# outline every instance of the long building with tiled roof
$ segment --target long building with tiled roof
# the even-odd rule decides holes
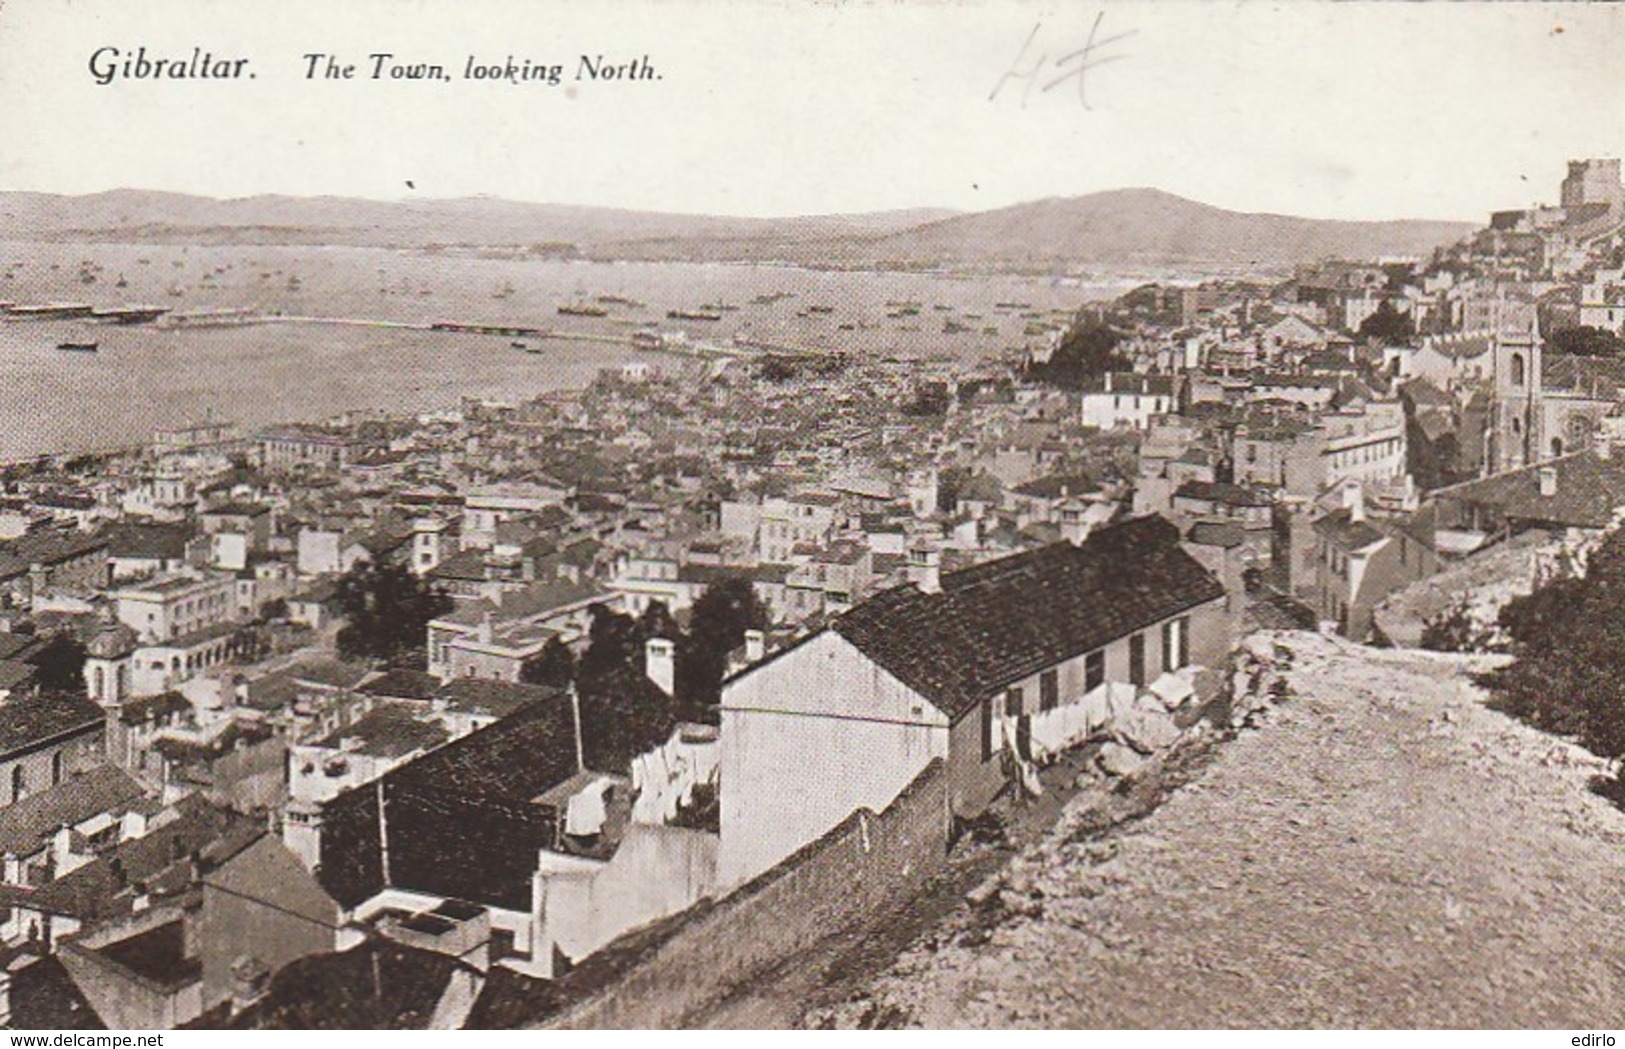
[[[861,807],[880,812],[936,757],[946,761],[950,810],[955,817],[975,817],[1006,784],[1001,740],[1034,718],[1066,705],[1097,700],[1109,682],[1139,688],[1168,672],[1217,661],[1229,640],[1224,586],[1182,547],[1176,526],[1150,515],[1098,529],[1080,543],[1062,542],[942,575],[930,550],[909,565],[913,581],[867,600],[806,639],[726,681],[722,701],[722,880],[735,885],[769,868]]]

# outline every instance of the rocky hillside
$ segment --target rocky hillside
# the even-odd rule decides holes
[[[1604,764],[1584,751],[1494,713],[1464,675],[1471,659],[1371,648],[1309,634],[1284,632],[1250,638],[1242,666],[1243,695],[1262,707],[1199,775],[1142,821],[1101,834],[1079,815],[1021,854],[950,921],[938,926],[854,1002],[810,1018],[812,1024],[882,1022],[940,1027],[1212,1028],[1216,1027],[1501,1028],[1611,1028],[1625,1022],[1625,969],[1615,948],[1625,930],[1625,885],[1618,876],[1625,815],[1587,789]]]

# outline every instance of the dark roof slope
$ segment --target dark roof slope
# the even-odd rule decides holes
[[[310,956],[290,963],[273,977],[265,996],[224,1024],[228,1029],[308,1030],[425,1029],[460,963],[448,956],[378,939],[371,939],[348,951]]]
[[[182,560],[193,531],[188,524],[154,524],[122,523],[106,529],[109,557],[135,559]]]
[[[1267,494],[1251,487],[1223,482],[1210,482],[1192,479],[1182,483],[1174,492],[1174,498],[1187,498],[1214,502],[1241,507],[1259,507],[1271,505],[1271,499]]]
[[[180,817],[138,839],[130,840],[43,887],[29,899],[28,907],[46,912],[67,915],[89,923],[132,913],[138,886],[155,897],[174,895],[186,890],[191,881],[189,854],[219,847],[230,848],[232,839],[254,838],[263,833],[261,822],[209,804],[196,795],[184,798],[174,806]]]
[[[1601,457],[1589,450],[1541,461],[1541,463],[1439,489],[1432,494],[1435,501],[1456,501],[1492,508],[1510,520],[1570,527],[1601,528],[1609,524],[1616,507],[1625,506],[1625,456]],[[1548,468],[1555,472],[1555,492],[1548,497],[1540,493],[1540,470]]]
[[[352,908],[388,885],[519,910],[529,910],[538,850],[555,843],[557,813],[535,799],[578,772],[574,711],[566,693],[554,691],[549,698],[526,706],[494,724],[437,749],[386,774],[381,781],[389,855],[386,883],[378,824],[378,783],[369,783],[346,792],[324,805],[323,855],[317,878],[341,905]]]
[[[1061,542],[942,576],[940,594],[925,594],[911,585],[884,592],[835,620],[833,629],[953,719],[1012,683],[1188,609],[1223,596],[1223,586],[1180,546],[1178,529],[1161,517],[1148,515],[1095,531],[1082,545]]]
[[[79,989],[56,955],[47,955],[11,972],[9,997],[10,1019],[6,1026],[15,1030],[106,1030],[106,1025]]]
[[[42,692],[34,695],[14,696],[0,702],[0,754],[7,754],[31,748],[49,739],[66,734],[94,730],[102,725],[103,711],[87,698],[69,693]]]
[[[64,824],[73,826],[100,813],[121,811],[143,796],[142,788],[122,770],[111,766],[103,766],[69,778],[61,783],[0,810],[0,852],[23,857],[32,855]]]

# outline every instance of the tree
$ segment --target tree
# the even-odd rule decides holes
[[[1555,329],[1547,338],[1545,345],[1548,351],[1555,354],[1570,355],[1616,357],[1625,352],[1625,341],[1614,333],[1598,328],[1586,326]]]
[[[638,621],[628,614],[615,611],[602,602],[589,606],[590,623],[588,633],[589,643],[575,671],[578,683],[606,675],[622,667],[639,665],[643,641],[638,628]]]
[[[59,633],[51,636],[40,650],[29,659],[35,668],[36,678],[41,689],[49,691],[82,692],[85,688],[83,670],[87,654],[85,645],[70,633]]]
[[[556,636],[548,640],[537,657],[528,661],[521,667],[520,680],[525,683],[546,685],[558,688],[567,687],[574,678],[576,662],[573,652]]]
[[[1081,390],[1091,386],[1108,371],[1127,370],[1133,363],[1117,351],[1123,336],[1105,324],[1076,325],[1067,332],[1061,343],[1047,361],[1029,363],[1024,374],[1031,381],[1042,382],[1068,389]]]
[[[1386,343],[1400,343],[1414,335],[1414,325],[1410,315],[1399,312],[1390,299],[1384,299],[1379,304],[1376,310],[1361,322],[1358,333],[1361,337]]]
[[[429,585],[402,566],[393,564],[377,565],[369,560],[360,562],[337,581],[336,601],[347,621],[336,637],[340,654],[348,658],[359,657],[395,661],[424,646],[426,626],[431,620],[449,613],[453,607],[452,599],[442,591]]]
[[[1498,620],[1513,640],[1514,663],[1487,677],[1506,711],[1546,731],[1577,736],[1582,744],[1606,759],[1625,755],[1625,533],[1615,533],[1590,554],[1585,577],[1561,577],[1505,605]]]
[[[678,640],[675,671],[675,689],[678,701],[688,711],[699,711],[714,705],[720,699],[720,687],[726,670],[728,653],[742,645],[746,630],[765,630],[770,618],[750,579],[742,576],[730,576],[711,584],[695,602],[687,635]]]
[[[951,466],[939,471],[938,479],[938,503],[936,508],[940,513],[951,514],[955,512],[961,494],[972,478],[971,472],[963,467]]]
[[[681,636],[681,628],[663,601],[652,600],[638,620],[638,632],[643,640],[654,638],[666,638],[674,641]]]

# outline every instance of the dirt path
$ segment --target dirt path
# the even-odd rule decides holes
[[[1283,634],[1253,648],[1290,655],[1290,667],[1278,666],[1291,695],[1218,751],[1205,771],[1144,819],[1099,837],[1070,819],[1013,860],[990,907],[963,908],[911,948],[862,1000],[812,1019],[855,1024],[877,1016],[933,1027],[1618,1027],[1625,1023],[1625,850],[1625,815],[1586,790],[1601,761],[1488,710],[1454,658],[1369,649],[1308,634]]]

